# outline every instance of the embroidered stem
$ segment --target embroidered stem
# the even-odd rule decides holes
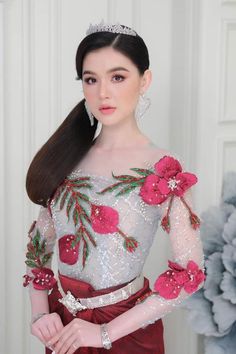
[[[89,253],[89,248],[88,241],[89,240],[95,248],[97,246],[95,241],[85,225],[85,220],[88,224],[92,224],[89,216],[83,206],[80,202],[81,200],[91,206],[91,203],[88,196],[75,189],[82,188],[89,188],[93,187],[88,183],[90,177],[83,177],[73,180],[69,179],[65,179],[58,192],[59,193],[55,198],[55,204],[60,200],[60,211],[63,208],[65,203],[67,204],[66,209],[66,213],[69,221],[71,215],[75,226],[80,225],[76,233],[76,237],[71,244],[71,248],[75,248],[77,246],[79,249],[81,238],[83,241],[83,257],[82,262],[84,268],[87,257]]]
[[[190,207],[185,200],[184,197],[181,197],[181,200],[189,212],[189,217],[192,228],[195,229],[199,228],[201,222],[198,216],[192,212],[191,208]]]
[[[170,223],[169,216],[171,208],[173,203],[174,195],[172,194],[170,198],[170,199],[166,215],[162,218],[161,225],[164,231],[166,231],[168,234],[170,231]]]
[[[128,193],[135,188],[142,185],[144,183],[145,177],[137,177],[129,175],[125,175],[117,176],[113,175],[113,177],[117,179],[121,179],[121,181],[111,185],[105,188],[102,191],[98,192],[95,193],[99,194],[104,194],[107,192],[111,192],[121,186],[123,187],[116,195],[116,196],[120,196]]]
[[[117,227],[117,232],[125,239],[124,243],[124,247],[126,248],[128,252],[134,252],[136,248],[137,248],[139,243],[138,242],[135,238],[131,237],[129,237],[123,232],[118,228]]]

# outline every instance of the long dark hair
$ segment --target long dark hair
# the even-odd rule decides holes
[[[86,154],[96,140],[94,137],[96,132],[98,121],[95,116],[93,127],[91,124],[84,106],[84,98],[73,109],[59,127],[35,155],[29,167],[26,178],[26,189],[29,197],[34,203],[42,205],[45,207],[57,188],[67,176]],[[141,76],[149,66],[149,57],[147,48],[143,40],[139,35],[135,36],[108,32],[99,32],[90,34],[83,39],[79,45],[76,55],[76,69],[79,81],[82,77],[83,62],[85,57],[89,52],[106,47],[112,47],[126,56],[136,65]]]

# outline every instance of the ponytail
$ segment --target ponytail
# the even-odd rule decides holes
[[[96,118],[94,120],[94,126],[89,125],[91,124],[84,106],[84,99],[78,103],[54,133],[35,155],[29,167],[26,178],[26,188],[29,198],[35,203],[46,207],[49,199],[51,198],[57,188],[65,178],[81,160],[95,142],[94,136],[96,131],[98,122]]]

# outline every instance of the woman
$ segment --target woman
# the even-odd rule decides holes
[[[28,171],[26,187],[30,199],[41,206],[38,218],[29,231],[26,259],[27,269],[24,286],[29,285],[32,308],[32,333],[46,345],[46,353],[68,354],[77,353],[105,353],[108,348],[111,353],[164,353],[162,317],[171,311],[187,297],[201,286],[204,279],[202,249],[198,230],[199,220],[190,207],[191,203],[190,187],[197,182],[196,176],[184,171],[179,161],[168,152],[156,146],[141,132],[137,124],[137,118],[143,114],[148,102],[144,95],[151,82],[148,51],[143,40],[134,30],[118,24],[108,25],[102,23],[91,27],[77,49],[76,68],[83,85],[84,99],[76,106],[57,130],[35,156]],[[169,235],[173,253],[173,261],[169,261],[169,268],[155,280],[154,290],[150,289],[148,279],[143,276],[142,270],[159,223]],[[58,280],[54,279],[54,273],[50,270],[52,254],[57,241]],[[98,122],[102,125],[100,133],[94,138]]]

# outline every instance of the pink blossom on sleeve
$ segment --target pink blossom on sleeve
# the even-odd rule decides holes
[[[34,276],[33,285],[35,289],[40,290],[49,290],[55,285],[56,281],[55,277],[54,279],[54,274],[52,270],[48,268],[44,267],[45,268],[36,268],[32,269],[32,272]]]
[[[203,272],[194,261],[190,260],[188,263],[186,269],[176,263],[169,261],[169,267],[171,268],[159,276],[155,282],[154,287],[155,291],[157,291],[160,295],[166,299],[172,299],[178,297],[179,294],[182,288],[188,293],[192,293],[195,292],[202,281],[206,278]]]

